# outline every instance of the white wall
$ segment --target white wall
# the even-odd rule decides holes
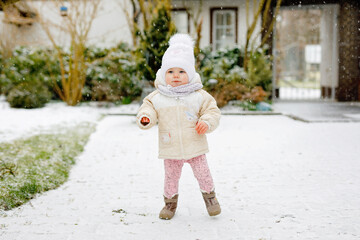
[[[89,34],[89,43],[98,46],[110,47],[115,45],[120,42],[125,42],[132,43],[131,35],[122,6],[126,8],[131,14],[131,5],[128,0],[102,0],[97,18],[94,20],[92,28]],[[201,14],[203,18],[202,37],[200,44],[201,47],[210,46],[210,8],[215,7],[238,7],[238,46],[244,46],[246,39],[246,15],[245,0],[226,0],[222,1],[214,0],[203,0],[203,4]],[[16,45],[41,45],[50,46],[52,45],[38,22],[28,26],[15,27],[16,34]],[[48,1],[36,0],[31,2],[32,6],[37,8],[49,22],[52,21],[57,24],[61,24],[65,17],[60,17],[60,11],[59,7],[55,5],[53,1]],[[54,28],[53,33],[58,43],[63,46],[69,46],[69,38],[65,35],[63,31]],[[184,2],[189,8],[199,9],[199,1],[193,1],[173,0],[173,6],[179,8],[184,7]],[[250,22],[252,21],[253,15],[253,9],[250,5]],[[190,28],[193,36],[194,30],[190,21]],[[3,25],[0,29],[1,36],[5,36],[1,32]],[[260,21],[257,26],[258,31],[260,27]],[[5,24],[1,20],[0,26]],[[69,7],[69,12],[72,10]],[[10,27],[14,28],[14,25]]]
[[[246,33],[247,29],[246,22],[246,11],[245,0],[225,0],[221,1],[215,0],[203,0],[201,15],[203,18],[202,34],[202,38],[200,43],[200,47],[210,46],[210,9],[214,7],[238,7],[238,46],[244,46],[246,41]],[[195,9],[195,13],[199,7],[199,1],[191,1],[173,0],[173,5],[177,8],[182,8],[187,6],[189,8]],[[250,1],[249,16],[249,22],[251,23],[253,19],[253,8],[252,1]],[[260,30],[261,21],[259,21],[257,25],[256,31]],[[194,30],[192,25],[190,25],[190,30],[192,35],[194,36]]]
[[[127,9],[132,14],[132,8],[129,1],[123,0],[101,0],[101,8],[98,16],[93,23],[93,27],[90,33],[89,37],[90,43],[99,46],[103,46],[108,47],[113,46],[121,42],[126,42],[130,44],[132,43],[131,35],[127,21],[124,13],[123,8]]]
[[[93,22],[88,38],[88,44],[105,47],[111,47],[120,42],[126,42],[131,43],[132,41],[126,18],[121,6],[126,6],[127,0],[101,0],[97,17]],[[4,23],[0,20],[0,37],[10,36],[9,30],[12,29],[12,35],[17,36],[13,39],[16,45],[29,45],[52,46],[40,23],[36,22],[30,25],[17,26],[13,24],[8,24]],[[47,22],[64,27],[65,26],[64,21],[66,17],[61,17],[59,7],[52,1],[43,1],[34,1],[28,2],[32,7],[38,9],[42,16]],[[70,44],[69,38],[65,33],[66,31],[61,30],[57,27],[53,27],[52,32],[57,43],[62,46],[68,47]],[[3,12],[0,12],[0,19],[3,17]],[[71,13],[71,7],[67,10]],[[128,5],[127,9],[131,9]]]

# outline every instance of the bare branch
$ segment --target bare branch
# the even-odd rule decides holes
[[[38,15],[40,16],[40,23],[49,39],[56,51],[60,65],[61,73],[61,87],[54,80],[54,88],[62,100],[66,102],[69,105],[75,105],[82,99],[82,90],[84,86],[86,77],[86,67],[84,53],[87,40],[93,22],[96,17],[99,10],[100,0],[94,0],[90,1],[84,0],[69,0],[65,2],[70,5],[69,10],[71,11],[61,20],[65,26],[65,28],[58,23],[54,23],[49,19],[45,19],[42,12],[38,11]],[[70,38],[70,47],[68,57],[68,62],[63,61],[65,54],[62,49],[56,41],[54,30],[55,29],[62,31]],[[52,3],[59,8],[65,1],[61,0],[57,0]]]
[[[259,47],[262,47],[266,42],[270,36],[271,32],[272,33],[274,26],[275,21],[276,23],[276,18],[278,14],[281,4],[282,0],[278,0],[277,3],[274,16],[273,17],[271,24],[270,24],[269,28],[266,33],[262,40],[262,41]]]

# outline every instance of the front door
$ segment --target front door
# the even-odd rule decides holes
[[[334,100],[338,79],[338,72],[337,15],[338,9],[337,5],[313,5],[311,6],[306,6],[284,7],[280,9],[276,22],[273,46],[274,60],[273,95],[281,99],[305,100],[329,98]]]

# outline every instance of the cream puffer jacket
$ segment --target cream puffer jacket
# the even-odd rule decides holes
[[[199,135],[195,129],[196,123],[201,120],[205,122],[210,127],[206,133],[214,131],[218,126],[221,113],[214,98],[208,93],[202,89],[183,97],[169,97],[161,94],[157,89],[144,98],[143,103],[140,108],[137,115],[137,123],[141,129],[149,129],[158,123],[159,139],[159,158],[164,159],[189,159],[209,152],[206,134]],[[165,85],[165,81],[158,71],[155,83],[156,89],[160,84]],[[150,119],[150,123],[145,126],[139,122],[145,116]],[[193,82],[201,82],[200,76],[196,73]]]

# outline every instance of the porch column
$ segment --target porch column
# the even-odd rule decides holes
[[[320,78],[321,96],[324,98],[335,98],[334,90],[338,87],[338,60],[337,21],[337,10],[336,5],[323,5],[322,10],[320,26],[320,37],[321,51]]]

